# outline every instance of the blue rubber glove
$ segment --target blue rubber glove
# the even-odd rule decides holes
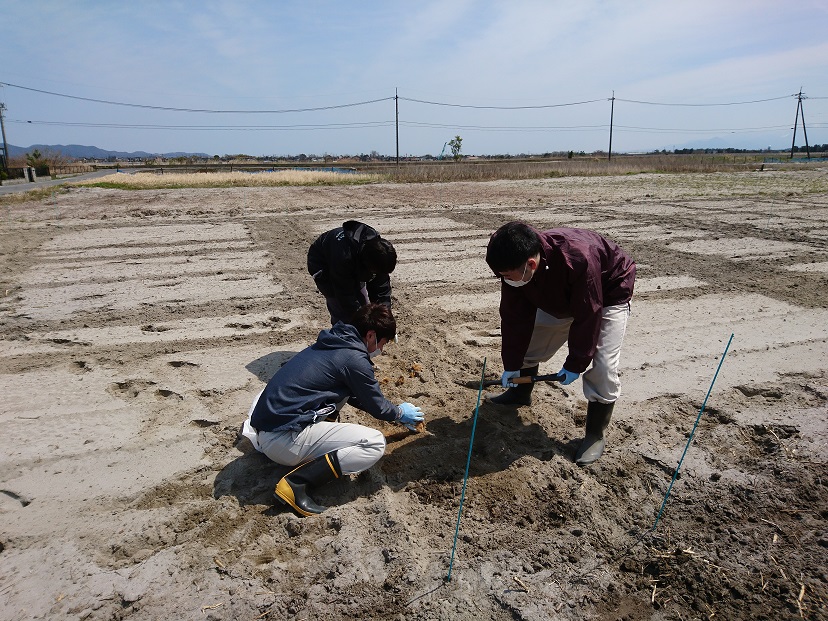
[[[419,407],[410,403],[405,402],[398,405],[399,415],[397,421],[413,431],[417,430],[413,427],[418,423],[424,421],[424,415]]]
[[[562,385],[567,385],[573,382],[578,378],[580,374],[569,371],[565,368],[561,368],[557,375],[563,375],[564,377],[559,383]]]
[[[511,382],[510,383],[511,378],[520,376],[520,370],[516,371],[504,371],[501,377],[501,383],[504,388],[512,387],[516,387],[517,385]]]

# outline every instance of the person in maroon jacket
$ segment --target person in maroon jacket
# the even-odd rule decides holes
[[[524,223],[515,221],[503,225],[491,237],[487,247],[486,260],[493,272],[502,279],[500,310],[501,320],[503,372],[500,382],[507,391],[489,399],[493,404],[530,405],[533,384],[516,384],[510,380],[516,377],[537,375],[540,362],[548,361],[564,344],[568,344],[568,354],[559,373],[563,385],[570,384],[583,374],[583,390],[588,403],[585,437],[576,454],[576,464],[589,465],[602,455],[605,445],[604,438],[620,388],[618,372],[621,347],[629,315],[636,270],[635,263],[618,245],[595,232],[583,229],[563,228],[539,231]]]

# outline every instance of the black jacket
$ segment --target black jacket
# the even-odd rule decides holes
[[[381,420],[394,421],[398,415],[398,408],[383,395],[376,379],[366,347],[354,325],[339,322],[330,329],[321,331],[316,342],[297,354],[279,369],[268,383],[257,403],[251,417],[251,425],[258,431],[300,430],[313,422],[318,422],[333,412],[333,406],[347,398],[350,404]]]
[[[320,235],[311,245],[308,254],[307,263],[308,271],[314,279],[319,290],[325,297],[337,299],[347,314],[353,313],[362,306],[361,289],[365,284],[371,302],[381,303],[391,307],[391,286],[389,274],[371,274],[360,260],[360,253],[366,242],[380,236],[374,228],[359,222],[350,220],[343,223],[343,227],[338,227]]]

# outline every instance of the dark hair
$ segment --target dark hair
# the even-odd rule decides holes
[[[353,314],[349,322],[356,327],[361,337],[364,338],[369,330],[375,330],[378,341],[384,338],[391,341],[396,335],[396,322],[390,308],[384,304],[370,303],[363,306]]]
[[[365,242],[360,252],[360,259],[365,268],[373,273],[386,274],[390,274],[395,268],[397,260],[397,254],[391,242],[381,237],[376,237]]]
[[[535,229],[522,222],[514,221],[502,226],[493,233],[487,246],[486,261],[489,266],[496,274],[518,268],[530,258],[541,252],[542,247],[540,237]]]

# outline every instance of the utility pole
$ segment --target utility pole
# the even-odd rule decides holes
[[[612,160],[611,159],[612,149],[612,133],[613,127],[614,105],[614,89],[613,91],[611,101],[611,116],[610,125],[609,140],[608,157],[608,161]]]
[[[803,131],[806,144],[807,159],[810,160],[810,151],[808,143],[807,133],[804,116],[804,110],[802,102],[802,91],[800,87],[800,91],[797,95],[797,107],[795,120],[795,124],[793,130],[793,135],[790,159],[793,159],[795,144],[797,126],[800,113],[802,117]]]
[[[396,164],[399,169],[399,118],[398,95],[398,91],[395,87],[395,111],[396,145]]]
[[[2,152],[0,152],[0,168],[8,173],[8,147],[6,139],[3,114],[6,108],[4,103],[0,102],[0,131],[2,134]]]

